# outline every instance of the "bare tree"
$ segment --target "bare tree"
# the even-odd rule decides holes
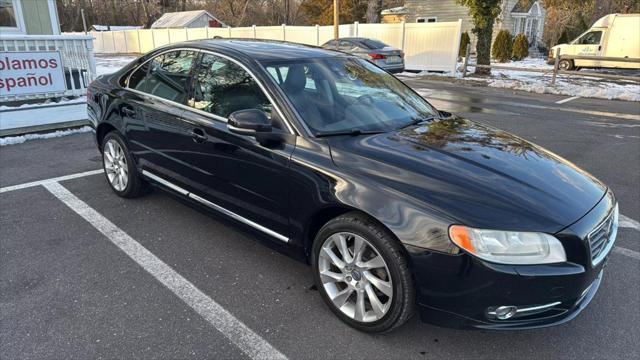
[[[382,10],[383,2],[383,0],[368,0],[367,6],[366,17],[367,23],[379,23],[380,21],[380,14]]]

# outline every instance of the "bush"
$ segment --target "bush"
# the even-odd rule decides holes
[[[492,49],[492,57],[500,62],[507,62],[511,58],[513,41],[511,34],[508,30],[502,30],[499,31],[493,44]]]
[[[468,33],[467,32],[463,32],[461,36],[460,46],[459,53],[459,57],[465,57],[466,55],[466,50],[467,46],[470,42],[470,37]]]
[[[512,56],[513,60],[519,61],[525,58],[529,55],[529,46],[527,38],[525,34],[520,34],[516,36],[513,47]]]

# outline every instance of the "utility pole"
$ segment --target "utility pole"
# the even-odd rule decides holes
[[[289,9],[290,5],[290,1],[288,0],[284,0],[284,23],[288,25],[289,25],[289,15],[290,11]]]
[[[87,33],[87,24],[85,14],[85,10],[83,9],[81,9],[81,14],[83,26],[83,29],[86,36]]]
[[[334,13],[334,39],[338,39],[339,37],[339,0],[335,0],[333,1]]]

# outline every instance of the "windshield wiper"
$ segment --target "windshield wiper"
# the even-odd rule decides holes
[[[357,129],[353,129],[351,130],[345,130],[325,132],[319,132],[315,134],[315,137],[321,137],[340,136],[347,135],[352,136],[367,135],[374,134],[378,134],[386,132],[387,131],[365,131]]]
[[[435,116],[428,116],[426,117],[413,117],[411,122],[401,127],[400,128],[400,129],[404,129],[408,127],[424,123],[425,122],[430,122],[436,119]]]

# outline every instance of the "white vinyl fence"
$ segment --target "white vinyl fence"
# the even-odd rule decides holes
[[[189,28],[167,29],[147,29],[101,32],[90,32],[95,39],[95,52],[99,54],[130,54],[145,53],[161,46],[189,40],[210,39],[215,37],[230,38],[247,38],[280,40],[318,46],[333,38],[333,26],[259,26],[228,28]],[[405,52],[405,67],[410,70],[455,71],[461,33],[461,20],[454,22],[375,24],[350,24],[340,25],[340,37],[358,36],[378,39]]]
[[[66,96],[84,96],[88,85],[95,77],[95,61],[93,51],[93,36],[75,35],[0,35],[0,52],[25,52],[56,51],[60,53],[64,74],[65,90],[61,92],[17,95],[10,95],[0,96],[0,103],[18,100],[52,98]]]

